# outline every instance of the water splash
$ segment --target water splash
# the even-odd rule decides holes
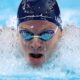
[[[23,80],[27,79],[32,80],[79,80],[80,78],[80,58],[79,60],[80,56],[79,52],[80,48],[79,42],[80,40],[80,29],[77,28],[72,26],[68,26],[70,27],[67,27],[65,31],[68,34],[64,34],[66,35],[62,37],[56,48],[55,53],[60,54],[60,55],[51,56],[51,58],[42,66],[38,68],[33,68],[29,65],[28,64],[20,54],[21,52],[19,50],[18,46],[16,42],[16,30],[11,28],[6,28],[2,29],[2,32],[0,34],[0,79],[2,80],[6,79],[7,80],[19,80],[23,79]]]

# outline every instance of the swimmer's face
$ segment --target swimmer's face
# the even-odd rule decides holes
[[[59,28],[53,23],[48,21],[38,20],[30,20],[32,21],[28,21],[20,23],[19,27],[18,28],[19,37],[19,41],[22,52],[24,56],[28,62],[34,65],[39,65],[41,64],[49,58],[51,57],[49,56],[53,53],[53,49],[54,49],[57,42],[60,38],[61,36],[61,32],[60,28]],[[40,37],[41,35],[41,39]],[[35,37],[32,37],[33,36]]]

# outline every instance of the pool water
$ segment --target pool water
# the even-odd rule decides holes
[[[65,36],[63,36],[61,40],[58,43],[58,47],[57,45],[55,53],[50,57],[50,59],[45,62],[41,67],[35,68],[31,67],[24,59],[20,53],[20,51],[18,47],[19,46],[16,42],[16,40],[15,36],[16,30],[15,30],[8,28],[3,29],[1,33],[0,31],[0,80],[80,80],[80,44],[79,46],[80,40],[80,29],[72,28],[74,27],[70,26],[71,28],[68,27],[66,31],[67,35],[66,33]],[[75,31],[75,35],[74,33]]]

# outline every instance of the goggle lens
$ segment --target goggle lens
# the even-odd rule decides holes
[[[44,41],[47,41],[51,39],[53,37],[54,31],[52,30],[48,30],[41,32],[38,36],[40,37],[38,38]],[[29,41],[30,40],[34,38],[35,37],[34,34],[26,30],[20,30],[21,37],[25,40]]]

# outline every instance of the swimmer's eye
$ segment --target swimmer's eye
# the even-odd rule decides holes
[[[24,30],[20,30],[21,37],[25,40],[31,40],[33,37],[33,33],[29,32],[31,31]]]
[[[52,30],[47,30],[42,32],[38,35],[40,35],[40,39],[46,41],[50,40],[53,36],[54,35],[54,31]]]
[[[48,41],[49,40],[53,37],[54,33],[54,31],[52,30],[46,30],[37,35],[38,38],[44,41]],[[32,40],[35,36],[36,37],[32,32],[25,30],[20,30],[21,37],[25,40],[30,41],[28,40]]]

